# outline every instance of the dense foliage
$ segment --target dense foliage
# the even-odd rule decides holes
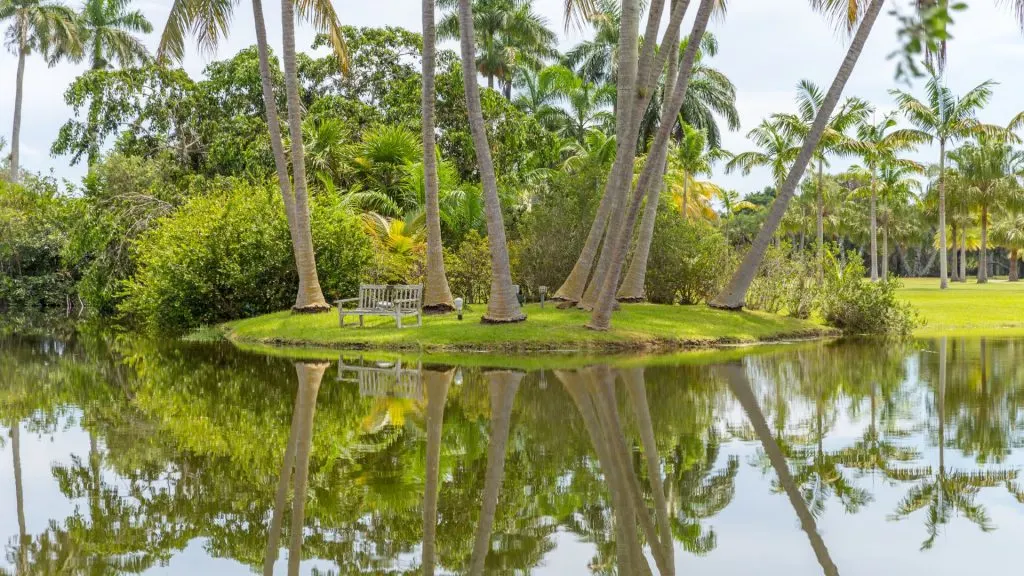
[[[664,203],[659,207],[655,235],[652,242],[646,282],[647,294],[650,302],[668,304],[695,304],[707,301],[719,291],[734,267],[734,253],[721,232],[709,223],[685,221],[674,207]]]

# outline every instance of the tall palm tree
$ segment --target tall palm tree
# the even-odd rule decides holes
[[[434,118],[435,102],[436,39],[435,14],[434,0],[422,0],[423,45],[422,56],[421,130],[422,136],[427,240],[426,269],[423,304],[425,309],[437,312],[446,312],[454,309],[454,303],[447,278],[444,262],[440,222],[439,185]]]
[[[981,241],[978,262],[978,283],[986,283],[988,279],[988,234],[991,211],[999,205],[1020,198],[1021,192],[1018,177],[1024,173],[1024,152],[1015,149],[1002,139],[980,136],[977,142],[965,145],[949,154],[949,158],[956,167],[966,187],[970,203],[978,210],[981,233]]]
[[[347,69],[347,52],[338,18],[330,0],[282,0],[282,39],[289,135],[291,143],[290,157],[292,170],[290,175],[270,69],[270,53],[262,4],[262,0],[252,0],[263,97],[276,173],[286,212],[299,281],[294,312],[325,312],[330,309],[320,288],[312,242],[302,129],[301,106],[299,98],[295,43],[295,11],[318,32],[326,35],[342,70]],[[186,37],[191,34],[196,36],[200,49],[211,54],[215,51],[221,39],[228,34],[231,19],[238,0],[211,2],[205,0],[174,0],[157,49],[157,58],[182,60],[184,54]]]
[[[945,165],[948,145],[968,136],[979,129],[979,123],[975,116],[976,112],[987,104],[992,94],[993,81],[983,82],[958,99],[944,83],[940,75],[933,73],[926,85],[924,102],[904,91],[893,89],[890,93],[895,97],[899,109],[913,125],[939,143],[939,168],[938,227],[940,234],[940,289],[948,288],[946,225]]]
[[[426,477],[423,510],[423,531],[422,562],[424,576],[434,576],[436,557],[436,539],[443,423],[448,391],[456,370],[450,369],[446,371],[432,370],[424,370],[423,374],[426,403],[427,452],[425,466]]]
[[[878,171],[885,167],[900,167],[919,170],[923,169],[918,164],[912,161],[898,158],[898,154],[912,149],[918,144],[929,140],[928,134],[924,131],[912,129],[894,129],[897,124],[893,114],[888,114],[876,123],[864,120],[857,128],[857,140],[854,144],[859,155],[863,158],[870,177],[870,226],[869,233],[870,243],[871,281],[879,281],[877,230]]]
[[[11,182],[18,182],[20,166],[20,136],[24,90],[24,76],[27,56],[39,52],[51,67],[64,57],[78,58],[82,50],[79,21],[73,10],[61,2],[48,0],[0,0],[0,22],[10,21],[6,34],[8,45],[18,57],[15,87],[14,115],[11,139],[9,178]]]
[[[1011,211],[1002,215],[993,222],[991,235],[993,242],[1007,250],[1009,265],[1008,281],[1017,282],[1020,277],[1019,262],[1024,252],[1024,213]]]
[[[541,68],[544,61],[555,56],[555,35],[547,26],[547,21],[533,10],[532,0],[473,0],[473,6],[476,54],[474,65],[465,69],[475,70],[487,79],[489,88],[495,88],[495,79],[500,82],[503,94],[510,100],[513,80],[517,67]],[[458,4],[456,0],[440,0],[439,5],[447,13],[438,24],[437,32],[442,39],[457,39],[460,35]]]
[[[770,169],[775,187],[779,189],[784,182],[789,171],[799,152],[797,145],[797,137],[792,131],[788,130],[776,119],[765,119],[747,134],[747,138],[752,141],[759,150],[749,151],[734,155],[725,165],[726,174],[740,169],[743,175],[748,175],[754,168],[765,167]]]
[[[594,33],[592,39],[582,41],[566,53],[564,61],[567,66],[573,69],[587,82],[599,85],[614,84],[617,72],[619,33],[621,25],[621,4],[614,0],[596,0],[594,9],[585,16],[585,20],[590,23]]]
[[[148,51],[137,35],[152,33],[153,26],[140,10],[129,10],[131,0],[86,0],[80,13],[82,28],[83,51],[91,60],[92,70],[106,69],[114,62],[123,67],[143,62],[149,57]]]
[[[488,239],[490,251],[492,279],[487,311],[482,320],[486,322],[518,322],[526,319],[520,308],[512,283],[509,256],[494,167],[485,127],[479,90],[474,64],[475,52],[475,24],[471,0],[459,0],[459,14],[458,18],[461,38],[461,53],[464,89],[472,138],[484,194]]]
[[[881,265],[880,274],[881,278],[888,278],[889,266],[889,239],[893,235],[894,217],[898,214],[905,213],[905,209],[917,195],[921,188],[920,182],[915,176],[923,172],[923,167],[905,162],[886,162],[881,167],[878,177],[879,214],[882,234],[881,253]]]
[[[851,31],[859,18],[859,24],[845,56],[820,108],[811,129],[805,137],[803,144],[783,185],[778,188],[778,195],[752,245],[723,292],[708,304],[713,307],[730,310],[741,309],[744,305],[747,291],[752,283],[772,239],[782,220],[809,161],[824,135],[828,123],[884,4],[884,0],[835,2],[831,0],[815,0],[811,5],[845,23]]]
[[[812,161],[817,163],[816,254],[816,276],[819,284],[823,278],[824,246],[824,167],[827,163],[828,156],[839,153],[849,153],[850,147],[846,131],[865,118],[868,112],[868,104],[857,98],[847,98],[839,109],[830,119]],[[809,132],[824,101],[824,94],[820,88],[810,80],[804,79],[797,85],[797,99],[798,113],[777,115],[775,117],[782,125],[799,136],[804,136]]]

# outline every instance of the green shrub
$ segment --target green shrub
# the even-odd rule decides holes
[[[126,283],[126,298],[120,309],[144,325],[161,330],[174,331],[287,308],[294,302],[297,278],[289,233],[280,196],[271,188],[239,186],[229,191],[190,198],[177,212],[159,220],[155,227],[141,236],[135,247],[137,274]],[[316,199],[313,204],[312,226],[321,286],[329,299],[354,292],[363,266],[369,258],[368,240],[356,218],[334,201]]]
[[[669,303],[696,304],[707,300],[715,295],[722,287],[733,267],[733,256],[725,236],[713,226],[704,222],[683,220],[677,210],[664,202],[659,207],[648,262],[645,290],[648,300],[654,303]]]
[[[893,277],[874,283],[865,280],[865,267],[859,258],[850,259],[843,267],[832,254],[827,253],[825,267],[825,284],[820,301],[822,316],[828,324],[850,334],[862,334],[908,336],[921,322],[920,317],[910,304],[899,300],[895,292],[902,283]]]
[[[463,297],[468,304],[485,303],[489,295],[491,279],[491,265],[488,239],[472,229],[462,243],[455,251],[447,253],[445,257],[446,269],[451,290],[454,297]]]
[[[818,292],[814,279],[813,262],[812,258],[801,252],[794,253],[791,245],[787,242],[778,242],[769,246],[758,272],[747,293],[746,308],[773,313],[786,312],[793,317],[808,318],[814,310]]]

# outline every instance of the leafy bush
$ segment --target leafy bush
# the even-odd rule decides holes
[[[866,334],[907,336],[921,323],[920,317],[910,304],[899,300],[895,291],[902,285],[898,279],[892,278],[873,283],[865,280],[865,267],[859,258],[850,259],[843,267],[832,254],[827,253],[825,269],[825,285],[820,302],[822,316],[828,324],[851,334]]]
[[[491,266],[488,239],[472,229],[462,243],[455,251],[446,254],[445,259],[447,272],[450,288],[454,297],[463,297],[467,303],[483,303],[487,301],[489,295],[491,279]]]
[[[723,286],[732,268],[733,256],[725,236],[713,226],[704,222],[683,220],[679,212],[663,201],[657,214],[655,231],[650,250],[645,289],[648,300],[654,303],[669,303],[696,304],[713,297]]]
[[[177,331],[201,325],[288,308],[294,301],[297,278],[289,233],[280,196],[272,189],[239,185],[228,191],[190,198],[179,210],[161,220],[150,230],[141,236],[135,246],[137,274],[126,283],[126,298],[120,309],[145,325],[162,330]],[[314,201],[312,224],[320,282],[326,296],[331,297],[352,293],[356,290],[362,268],[369,258],[368,241],[357,219],[335,201],[318,199]]]
[[[746,306],[751,309],[775,313],[786,311],[789,315],[800,318],[808,318],[814,310],[818,292],[814,279],[813,260],[804,253],[795,253],[788,242],[779,242],[769,246],[758,272],[747,293]]]

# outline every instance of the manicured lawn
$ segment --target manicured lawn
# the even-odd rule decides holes
[[[1024,336],[1024,282],[1010,283],[1003,278],[990,280],[988,284],[977,284],[972,278],[966,283],[951,283],[946,291],[940,290],[938,278],[913,278],[903,280],[904,287],[900,291],[900,295],[916,307],[927,322],[925,326],[915,331],[915,335],[930,336],[947,334],[997,336]]]
[[[597,332],[583,328],[589,313],[576,310],[558,310],[549,304],[543,311],[536,303],[525,306],[527,322],[508,325],[483,325],[479,321],[483,306],[466,313],[463,321],[459,322],[454,314],[424,317],[424,326],[396,329],[393,321],[381,318],[366,318],[366,328],[351,327],[339,328],[337,314],[301,315],[281,312],[229,323],[224,326],[228,338],[238,343],[303,345],[339,348],[442,351],[597,351],[669,349],[735,343],[746,343],[821,335],[830,331],[818,324],[777,315],[753,312],[732,313],[713,310],[704,306],[673,306],[642,304],[625,305],[616,313],[611,331]]]

